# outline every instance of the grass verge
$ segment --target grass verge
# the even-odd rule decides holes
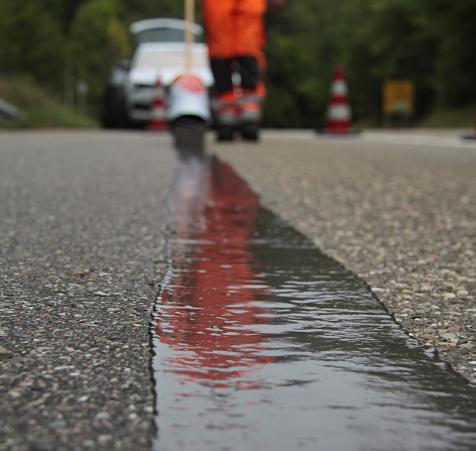
[[[420,127],[427,128],[471,128],[476,125],[476,105],[475,105],[461,109],[437,109],[421,122],[417,125]]]
[[[14,129],[21,128],[93,128],[98,127],[98,122],[91,118],[66,109],[65,109],[61,103],[54,99],[43,89],[32,81],[27,78],[22,77],[16,78],[2,78],[0,80],[0,97],[12,104],[26,114],[25,117],[20,119],[7,119],[0,117],[0,128]]]

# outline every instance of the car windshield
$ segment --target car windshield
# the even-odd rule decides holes
[[[144,30],[136,35],[136,41],[138,44],[147,43],[185,42],[185,33],[183,29],[175,28],[154,28],[152,29]],[[203,37],[199,34],[195,33],[194,36],[195,42],[203,42]]]
[[[167,49],[159,49],[141,48],[135,55],[133,64],[134,68],[157,67],[167,68],[180,67],[184,66],[184,51],[178,51]],[[194,48],[193,55],[193,66],[196,68],[207,68],[208,66],[207,52],[205,48]]]

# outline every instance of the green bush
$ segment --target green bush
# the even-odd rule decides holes
[[[6,119],[0,120],[0,127],[5,128],[88,128],[97,127],[97,123],[92,119],[78,114],[64,108],[62,104],[51,98],[49,94],[30,79],[24,78],[0,78],[0,97],[16,106],[25,114],[24,118],[9,120]]]
[[[79,9],[71,30],[70,54],[76,80],[83,80],[89,87],[89,97],[92,105],[98,107],[106,80],[112,66],[122,58],[129,55],[130,51],[129,33],[125,24],[120,19],[120,10],[118,0],[91,0],[82,5]]]

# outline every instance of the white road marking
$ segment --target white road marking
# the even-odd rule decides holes
[[[366,132],[362,134],[362,141],[372,143],[392,144],[430,147],[451,148],[471,149],[476,150],[476,141],[466,141],[462,139],[463,133],[451,135],[441,134],[419,134],[400,132]]]
[[[322,135],[317,134],[312,130],[264,130],[264,137],[287,139],[302,139],[307,141],[316,140],[336,143],[341,142],[351,144],[365,143],[428,147],[433,147],[451,149],[465,149],[476,150],[476,140],[463,140],[463,135],[472,133],[469,131],[460,130],[450,131],[432,130],[417,131],[365,131],[360,134],[355,135],[335,136],[322,134]]]

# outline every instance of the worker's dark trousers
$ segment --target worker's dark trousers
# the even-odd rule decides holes
[[[257,58],[253,56],[243,56],[235,58],[210,58],[211,66],[215,81],[215,90],[219,93],[224,93],[233,89],[232,76],[233,72],[240,74],[241,80],[241,85],[242,89],[251,90],[256,90],[260,76],[260,72]]]

